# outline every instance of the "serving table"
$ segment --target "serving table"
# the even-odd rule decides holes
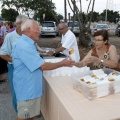
[[[44,95],[42,99],[42,103],[41,110],[45,120],[119,120],[120,118],[120,93],[115,93],[117,94],[107,96],[102,98],[100,98],[93,100],[89,100],[85,98],[82,94],[73,89],[72,81],[70,76],[57,76],[53,77],[49,75],[45,74],[44,75]]]

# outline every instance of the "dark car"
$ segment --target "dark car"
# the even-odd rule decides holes
[[[118,24],[115,31],[115,35],[118,35],[120,38],[120,24]]]

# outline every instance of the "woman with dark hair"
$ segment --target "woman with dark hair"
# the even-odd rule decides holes
[[[111,45],[107,42],[109,42],[108,31],[106,30],[99,30],[101,31],[97,31],[94,35],[94,41],[93,39],[94,44],[94,48],[90,50],[84,58],[80,62],[76,63],[77,68],[78,67],[81,67],[91,64],[93,65],[94,69],[105,68],[105,67],[112,68],[116,68],[118,61],[117,51],[115,46],[113,45]]]
[[[15,30],[14,24],[12,22],[8,22],[6,23],[6,27],[8,31],[8,33],[9,33]]]

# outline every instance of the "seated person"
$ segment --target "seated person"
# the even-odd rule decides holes
[[[120,64],[119,63],[115,66],[118,66],[114,69],[120,72]]]
[[[116,68],[117,71],[120,71],[120,64],[118,64]]]
[[[114,45],[110,45],[108,42],[109,40],[108,35],[108,31],[104,30],[99,30],[101,31],[97,31],[94,35],[94,41],[93,39],[94,44],[94,48],[89,51],[85,57],[81,61],[76,63],[77,68],[78,67],[81,67],[91,64],[93,65],[94,69],[107,68],[105,67],[112,68],[116,68],[116,67],[118,63],[118,59],[116,47]]]

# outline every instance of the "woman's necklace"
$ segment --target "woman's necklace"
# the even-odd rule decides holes
[[[102,59],[104,58],[104,55],[106,51],[106,48],[104,46],[103,48],[97,49],[96,50],[98,57]]]

